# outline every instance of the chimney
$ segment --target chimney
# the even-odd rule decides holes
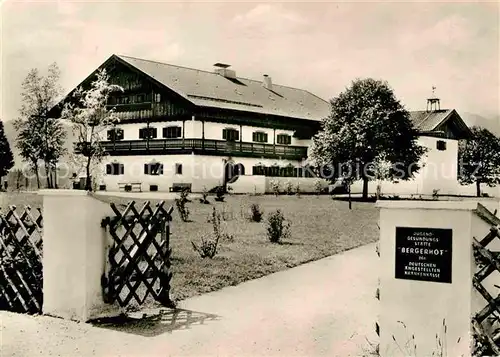
[[[221,63],[217,63],[215,64],[214,65],[215,68],[214,72],[226,78],[235,79],[236,77],[236,72],[233,70],[232,70],[228,68],[232,65]]]
[[[264,74],[263,77],[263,82],[262,84],[266,89],[271,90],[272,90],[272,82],[271,77],[266,74]]]

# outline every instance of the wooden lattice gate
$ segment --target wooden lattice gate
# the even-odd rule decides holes
[[[0,212],[0,309],[24,313],[40,313],[42,309],[43,293],[42,288],[43,284],[42,257],[42,225],[43,219],[40,208],[34,214],[28,205],[20,215],[15,206],[10,206],[6,213]]]
[[[473,238],[473,250],[476,263],[477,269],[473,277],[473,286],[478,293],[487,301],[486,305],[472,317],[472,326],[474,334],[474,345],[473,356],[481,356],[500,355],[500,293],[494,297],[484,284],[485,280],[491,275],[500,273],[500,252],[496,249],[489,249],[488,246],[496,239],[500,239],[500,219],[495,214],[490,212],[483,206],[480,203],[476,212],[483,220],[492,225],[489,233],[480,240]],[[495,285],[495,289],[500,289],[500,286]]]
[[[118,302],[119,306],[142,305],[150,297],[165,306],[170,306],[171,302],[169,293],[171,276],[170,265],[171,250],[169,246],[171,215],[173,208],[165,209],[163,200],[153,208],[148,201],[138,211],[134,200],[127,205],[123,211],[119,210],[115,204],[110,204],[115,215],[103,219],[103,227],[107,227],[110,238],[108,248],[107,273],[103,278],[102,284],[106,301],[110,303]]]

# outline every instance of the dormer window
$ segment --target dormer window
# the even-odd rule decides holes
[[[118,128],[114,128],[107,131],[107,140],[110,141],[116,141],[123,140],[124,136],[124,132],[123,129]]]
[[[231,128],[227,128],[229,129],[223,129],[223,139],[229,141],[238,141],[239,139],[239,131]]]
[[[281,134],[277,135],[277,143],[283,145],[290,145],[291,143],[291,136],[287,134]]]
[[[252,139],[255,142],[259,142],[264,143],[268,142],[268,134],[263,132],[253,132]]]
[[[178,126],[171,126],[163,128],[163,138],[178,138],[182,136],[182,128]]]
[[[445,151],[446,149],[446,142],[442,140],[438,140],[436,144],[436,146],[437,150],[441,151]]]
[[[157,138],[157,128],[145,127],[147,128],[143,128],[139,129],[139,138],[142,139],[153,139]]]

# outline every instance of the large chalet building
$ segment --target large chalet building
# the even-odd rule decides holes
[[[320,121],[331,113],[329,102],[305,90],[276,84],[265,73],[259,80],[239,77],[227,64],[216,63],[213,71],[204,71],[120,55],[113,55],[98,68],[105,68],[110,77],[110,82],[124,88],[124,92],[112,95],[108,106],[114,107],[121,122],[102,135],[103,145],[108,153],[103,164],[101,188],[110,191],[134,190],[147,191],[173,191],[186,187],[195,192],[212,189],[221,185],[230,185],[235,192],[262,193],[270,191],[270,180],[292,181],[304,191],[312,191],[317,180],[301,168],[306,162],[312,137],[320,128]],[[458,140],[467,137],[469,130],[455,110],[428,109],[421,112],[412,112],[412,120],[421,134],[420,142],[430,149],[425,160],[441,165],[456,164]],[[442,184],[443,176],[433,177],[428,183],[425,168],[414,180],[401,184],[385,186],[406,193],[430,193],[436,185],[450,187],[458,184],[456,168],[446,179],[448,183]],[[85,87],[94,77],[94,73],[80,84]],[[437,105],[434,99],[430,103]]]
[[[125,56],[113,55],[98,68],[106,68],[111,83],[122,86],[124,92],[111,96],[109,106],[115,108],[121,122],[102,136],[104,146],[109,155],[106,157],[103,187],[110,191],[129,189],[147,191],[153,190],[170,191],[183,187],[190,187],[192,191],[198,192],[225,184],[239,176],[297,176],[299,163],[306,159],[312,136],[319,128],[319,121],[330,113],[329,103],[305,90],[274,84],[270,76],[264,74],[260,80],[252,80],[239,77],[226,64],[216,63],[212,72],[188,68]],[[88,84],[94,77],[94,72],[81,85]]]

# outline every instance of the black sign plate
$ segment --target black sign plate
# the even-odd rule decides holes
[[[403,227],[396,227],[396,239],[395,278],[400,279],[404,279],[445,283],[451,283],[452,271],[452,229],[446,229],[425,228]]]

